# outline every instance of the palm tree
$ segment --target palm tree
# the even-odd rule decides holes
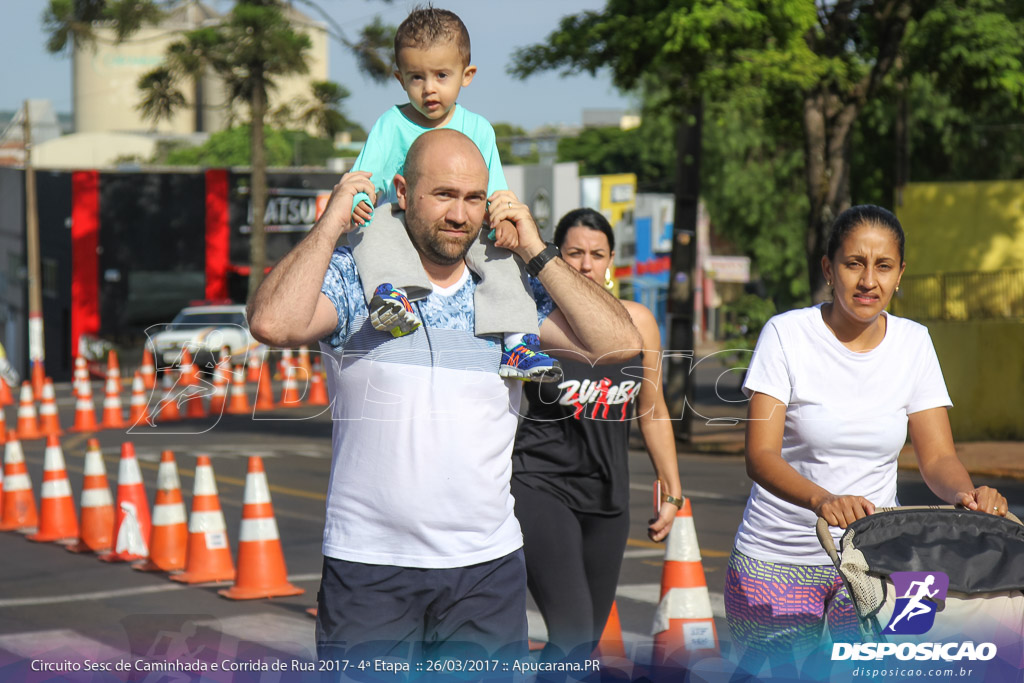
[[[154,131],[159,122],[163,120],[170,120],[175,112],[187,104],[186,98],[181,91],[177,89],[173,72],[166,67],[158,67],[140,77],[137,85],[144,97],[137,107],[145,119],[150,120],[153,124]]]
[[[352,126],[352,122],[345,117],[341,110],[342,102],[351,95],[350,91],[342,85],[329,81],[316,81],[311,84],[312,92],[312,98],[304,103],[304,108],[298,117],[306,126],[312,126],[326,138],[332,141],[339,134]]]

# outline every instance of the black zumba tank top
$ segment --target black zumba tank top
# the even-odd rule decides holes
[[[513,455],[513,475],[520,483],[553,495],[575,512],[611,516],[627,510],[629,497],[628,456],[629,429],[634,415],[633,407],[643,380],[642,353],[622,363],[593,366],[589,363],[558,358],[564,373],[561,383],[526,383],[523,391],[530,405],[519,425]]]

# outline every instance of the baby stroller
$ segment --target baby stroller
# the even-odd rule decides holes
[[[817,536],[841,575],[860,618],[862,642],[881,642],[909,640],[907,628],[897,629],[892,617],[898,604],[897,621],[910,612],[921,599],[912,598],[910,590],[898,596],[891,575],[895,572],[920,572],[927,578],[914,587],[915,595],[936,604],[935,608],[919,608],[923,611],[934,611],[934,622],[918,640],[939,641],[952,639],[1020,644],[1024,628],[1024,526],[1012,513],[1004,518],[950,506],[884,508],[848,526],[841,538],[838,553],[825,519],[818,519]],[[948,589],[943,600],[930,597],[941,593],[932,586],[937,572],[948,575]]]

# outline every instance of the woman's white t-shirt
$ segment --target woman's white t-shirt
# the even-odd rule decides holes
[[[820,304],[772,317],[761,332],[742,390],[750,397],[754,391],[772,396],[787,405],[781,457],[800,474],[836,495],[861,495],[879,507],[896,505],[897,457],[907,438],[908,414],[932,408],[952,406],[928,330],[918,323],[887,314],[886,334],[880,344],[868,352],[855,352],[843,346],[823,321]],[[784,501],[754,483],[736,538],[736,549],[754,559],[798,565],[831,564],[815,535],[816,516],[812,511]],[[837,540],[843,531],[835,526],[832,531]]]

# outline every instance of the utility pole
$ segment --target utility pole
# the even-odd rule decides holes
[[[25,180],[25,208],[29,309],[28,313],[29,353],[33,391],[36,396],[41,395],[43,382],[45,376],[44,365],[45,356],[43,328],[39,233],[36,193],[35,175],[32,160],[31,124],[29,101],[26,99],[24,106],[23,129],[25,160],[24,164]]]
[[[673,236],[670,279],[668,297],[670,353],[665,355],[669,368],[666,384],[666,400],[677,440],[691,442],[694,393],[692,370],[695,361],[694,310],[696,284],[697,236],[700,178],[702,107],[698,102],[681,108],[681,118],[677,130],[677,155]]]

